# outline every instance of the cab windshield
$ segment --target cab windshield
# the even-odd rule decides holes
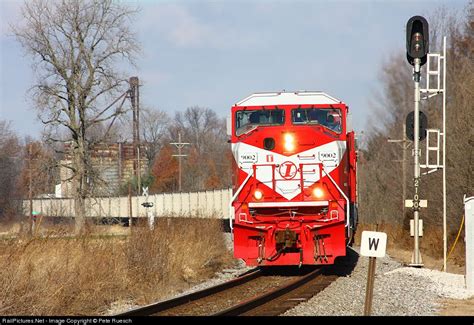
[[[312,108],[300,108],[292,110],[292,121],[294,125],[320,125],[333,131],[339,134],[342,130],[342,115],[340,109]]]
[[[260,126],[280,125],[284,125],[284,110],[276,109],[270,110],[245,110],[237,111],[235,117],[235,123],[236,135],[239,136],[246,133],[251,131]]]

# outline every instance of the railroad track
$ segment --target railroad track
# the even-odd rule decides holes
[[[275,316],[280,314],[302,302],[307,300],[321,291],[340,276],[350,273],[358,256],[353,252],[351,253],[337,265],[299,269],[291,268],[279,269],[275,272],[273,268],[272,273],[258,269],[253,270],[232,280],[216,286],[168,300],[133,309],[116,315],[117,317],[134,316],[236,316],[240,315],[253,316]]]
[[[140,307],[121,313],[114,315],[119,317],[126,316],[148,316],[156,314],[184,305],[188,304],[212,295],[246,283],[261,276],[262,275],[262,271],[258,269],[254,269],[232,280],[212,287],[188,294],[164,301],[155,303],[141,307]]]

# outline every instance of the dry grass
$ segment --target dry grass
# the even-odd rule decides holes
[[[65,237],[65,232],[50,233],[48,237],[29,239],[7,239],[0,242],[0,315],[81,315],[106,314],[111,305],[120,301],[132,304],[145,304],[164,297],[174,291],[181,290],[212,275],[218,269],[232,260],[224,242],[219,220],[187,219],[159,219],[153,231],[145,227],[132,227],[130,236],[99,236]]]
[[[360,245],[360,239],[362,231],[366,230],[373,231],[378,231],[387,233],[387,252],[395,257],[399,256],[403,262],[409,263],[411,258],[411,251],[413,250],[414,240],[410,235],[409,228],[396,224],[382,223],[377,225],[359,224],[355,241],[356,245]],[[432,268],[439,269],[443,266],[443,231],[438,227],[424,226],[423,235],[420,239],[420,250],[424,259]],[[448,262],[457,269],[465,265],[465,244],[463,240],[463,234],[462,233],[452,253],[449,257]],[[450,233],[448,236],[448,253],[455,240],[456,233]],[[404,252],[408,252],[406,255]]]
[[[462,299],[464,300],[456,299],[443,299],[441,302],[441,310],[437,313],[442,316],[474,316],[474,297],[469,299]]]

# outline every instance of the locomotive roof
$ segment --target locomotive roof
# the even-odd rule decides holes
[[[317,91],[299,91],[295,92],[275,92],[255,93],[235,104],[235,106],[262,106],[285,105],[302,104],[300,105],[338,104],[343,102],[323,92]]]

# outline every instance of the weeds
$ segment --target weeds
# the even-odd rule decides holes
[[[414,240],[410,235],[409,225],[408,227],[396,224],[383,223],[376,225],[359,224],[356,235],[356,244],[360,245],[360,238],[362,231],[366,230],[373,231],[378,231],[387,233],[387,249],[389,253],[392,249],[413,250]],[[423,235],[420,239],[420,249],[425,254],[437,259],[443,258],[443,233],[441,228],[433,226],[428,225],[424,226]],[[459,240],[450,258],[451,261],[457,265],[465,265],[465,243],[461,240]],[[448,248],[449,250],[456,237],[456,232],[448,233]]]
[[[130,304],[145,304],[163,298],[168,294],[181,290],[212,275],[225,264],[231,263],[232,259],[226,248],[219,220],[199,219],[186,219],[158,219],[153,232],[145,227],[132,227],[130,236],[94,236],[90,233],[80,237],[65,237],[65,232],[49,232],[46,237],[28,239],[20,238],[0,240],[0,315],[88,315],[107,314],[109,307],[121,301]]]

